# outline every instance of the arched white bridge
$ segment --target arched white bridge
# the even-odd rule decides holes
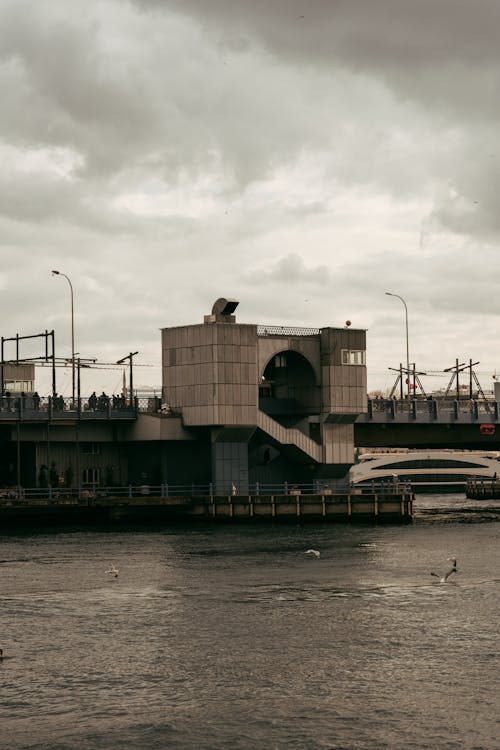
[[[431,450],[422,451],[410,450],[406,452],[384,452],[362,453],[359,457],[359,462],[350,468],[350,481],[354,484],[392,480],[396,478],[400,481],[410,481],[413,485],[440,484],[464,486],[469,478],[486,479],[496,479],[500,472],[500,452],[473,451]]]

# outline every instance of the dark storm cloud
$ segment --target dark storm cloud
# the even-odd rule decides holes
[[[260,45],[278,58],[300,66],[308,65],[333,72],[339,65],[364,76],[381,80],[402,99],[413,98],[427,107],[431,106],[446,117],[463,116],[468,120],[481,122],[484,118],[499,112],[500,70],[498,47],[498,29],[500,21],[500,6],[496,0],[418,0],[309,0],[254,0],[248,3],[224,0],[141,0],[142,4],[161,8],[176,9],[180,13],[190,13],[222,43],[233,34],[235,38],[243,36]]]
[[[138,0],[139,6],[190,14],[224,50],[233,38],[240,46],[257,45],[280,61],[302,70],[310,66],[323,74],[335,76],[343,69],[386,86],[400,102],[409,101],[426,112],[426,118],[434,117],[435,136],[442,148],[451,150],[449,164],[434,166],[434,179],[454,183],[465,201],[475,205],[476,222],[458,203],[452,208],[441,196],[435,195],[436,209],[433,217],[454,231],[493,237],[500,231],[499,211],[494,197],[500,188],[500,148],[497,123],[500,112],[500,60],[498,48],[500,5],[496,0],[418,0],[309,0],[253,0],[249,3],[225,0]],[[370,115],[361,111],[357,113],[369,139],[373,128]],[[382,154],[386,135],[381,132],[379,140]],[[409,161],[407,171],[414,169],[414,162]],[[455,147],[457,135],[462,143]]]
[[[0,12],[0,96],[6,105],[1,116],[2,136],[21,146],[70,147],[80,158],[77,174],[106,179],[131,168],[150,174],[153,169],[165,181],[175,181],[181,173],[204,174],[217,160],[227,179],[241,185],[263,174],[278,161],[289,158],[308,140],[311,109],[317,101],[316,92],[294,92],[294,76],[284,68],[269,75],[268,65],[233,43],[230,50],[238,52],[230,65],[218,48],[209,45],[201,32],[166,7],[158,19],[136,13],[136,6],[118,0],[69,6],[53,0],[38,4],[20,0],[3,3]],[[329,133],[328,108],[319,108],[314,130],[325,142]],[[255,79],[255,87],[245,83]]]
[[[500,20],[500,8],[496,0],[478,0],[472,3],[467,0],[377,0],[263,0],[240,2],[227,0],[135,0],[139,6],[160,9],[175,9],[181,13],[189,13],[198,21],[214,29],[232,30],[235,39],[250,35],[278,53],[320,61],[327,61],[342,58],[353,64],[370,68],[396,65],[413,68],[415,64],[432,68],[440,62],[479,65],[498,60],[498,24]]]
[[[15,143],[26,145],[67,146],[83,156],[80,170],[105,174],[122,169],[125,162],[132,163],[161,136],[162,104],[148,72],[147,50],[119,45],[115,49],[106,29],[84,10],[82,14],[65,13],[63,7],[53,2],[35,5],[21,1],[7,4],[0,10],[0,56],[3,61],[0,90],[3,99],[11,103],[2,116],[2,132]],[[121,5],[114,3],[118,21]]]

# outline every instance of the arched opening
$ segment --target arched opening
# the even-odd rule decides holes
[[[306,417],[320,413],[320,388],[317,384],[314,371],[308,360],[302,355],[292,350],[284,350],[275,354],[266,366],[261,381],[259,389],[259,408],[285,426],[290,427]]]

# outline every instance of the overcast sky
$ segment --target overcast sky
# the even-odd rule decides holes
[[[396,376],[388,369],[406,361],[404,305],[384,291],[401,295],[408,304],[410,359],[420,370],[437,371],[472,358],[485,389],[500,364],[497,339],[500,317],[500,120],[500,2],[494,0],[117,0],[1,0],[0,9],[0,244],[1,336],[28,335],[55,329],[57,356],[70,356],[70,290],[65,278],[50,275],[53,267],[68,275],[74,287],[76,352],[110,363],[138,349],[137,369],[134,384],[160,385],[160,328],[201,322],[219,296],[239,299],[238,322],[315,327],[351,325],[368,329],[367,359],[370,388],[391,386]],[[122,371],[102,370],[83,386],[120,390]],[[71,373],[58,372],[58,391],[71,393]],[[448,375],[432,381],[447,386]],[[47,370],[36,383],[43,389]]]

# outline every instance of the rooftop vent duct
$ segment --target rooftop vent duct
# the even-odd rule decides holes
[[[218,298],[212,308],[212,314],[204,317],[204,323],[235,323],[235,317],[233,314],[240,302],[231,298]]]
[[[219,298],[214,304],[212,310],[212,315],[232,315],[239,303],[237,300],[228,298]]]

